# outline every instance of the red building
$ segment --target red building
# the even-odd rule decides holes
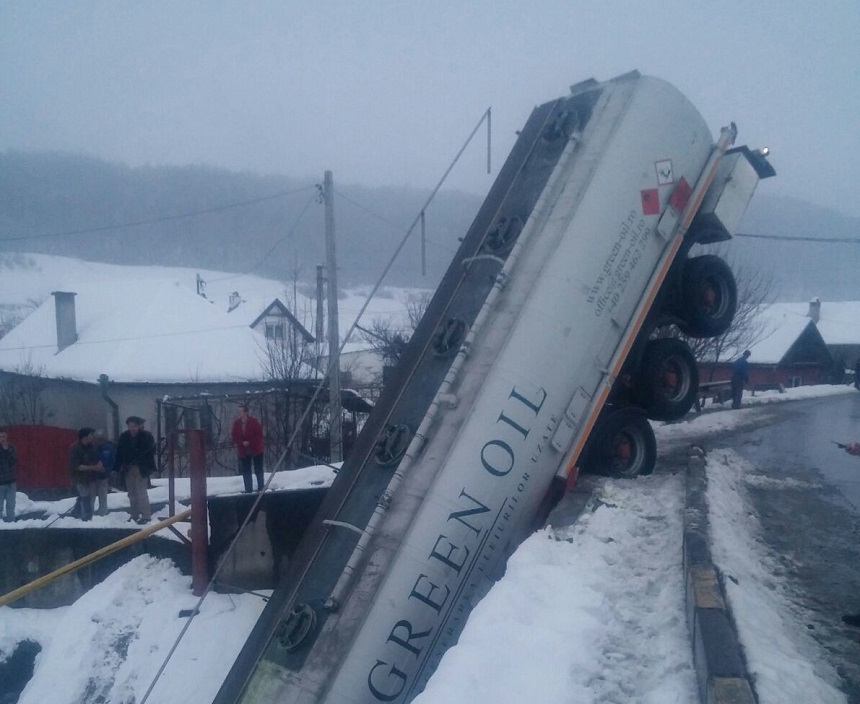
[[[828,383],[832,381],[833,361],[823,338],[812,319],[804,316],[797,316],[776,310],[763,313],[767,320],[762,338],[749,347],[751,354],[748,360],[749,374],[748,389],[757,390]],[[731,377],[731,365],[744,350],[732,350],[726,360],[715,363],[700,363],[700,379],[704,381],[728,381]]]

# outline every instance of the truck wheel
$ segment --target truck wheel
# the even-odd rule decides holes
[[[647,341],[636,383],[637,397],[638,402],[644,409],[648,418],[663,421],[676,420],[686,415],[694,404],[698,388],[698,371],[695,359],[688,345],[675,337]]]
[[[633,406],[614,410],[599,420],[589,441],[583,466],[584,470],[621,478],[631,478],[652,473],[656,462],[656,441],[653,431],[643,411]]]
[[[734,317],[737,306],[737,286],[734,277],[727,263],[715,255],[704,255],[686,260],[682,273],[680,310],[678,311],[681,322],[678,327],[684,335],[697,338],[717,337],[728,330]]]

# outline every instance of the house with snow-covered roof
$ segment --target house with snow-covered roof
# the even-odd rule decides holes
[[[756,341],[747,347],[751,353],[748,362],[750,380],[748,386],[752,390],[828,383],[833,380],[833,360],[825,342],[815,323],[811,318],[796,314],[781,303],[763,307],[756,314],[753,324],[763,331]],[[705,362],[700,364],[700,379],[710,381],[728,381],[731,377],[731,364],[743,353],[744,349],[726,349],[723,353],[723,360],[716,363]]]
[[[329,439],[313,431],[328,412],[328,389],[320,387],[315,365],[303,360],[290,366],[290,378],[273,375],[284,368],[281,346],[185,284],[164,278],[134,281],[117,279],[80,283],[56,292],[0,340],[0,423],[12,426],[51,426],[47,430],[93,427],[116,439],[128,416],[141,416],[160,442],[160,460],[184,456],[184,430],[200,427],[205,431],[209,472],[230,474],[235,471],[235,452],[230,435],[231,425],[240,404],[247,404],[264,425],[266,467],[285,460],[290,467],[325,462]],[[353,390],[342,389],[344,449],[355,438],[356,430],[372,407]],[[65,477],[65,450],[52,460],[52,477]],[[22,467],[33,482],[33,467]],[[301,424],[302,432],[298,437],[292,432]]]
[[[782,303],[774,304],[774,308],[784,312],[786,316],[790,316],[811,319],[816,325],[835,363],[847,369],[854,369],[860,358],[860,301],[823,301],[817,297],[806,303]]]
[[[0,370],[9,388],[27,388],[26,398],[6,392],[0,404],[20,406],[16,410],[27,413],[26,422],[74,428],[88,426],[103,429],[110,438],[122,427],[120,421],[130,415],[142,416],[155,431],[158,399],[206,394],[215,395],[235,394],[271,387],[271,347],[265,336],[181,282],[161,279],[132,281],[115,279],[74,285],[74,290],[58,291],[0,340]],[[311,364],[296,370],[293,386],[315,386],[318,374]],[[303,339],[314,339],[305,331]],[[7,407],[5,415],[15,417]]]
[[[75,285],[74,290],[57,291],[0,341],[0,368],[5,376],[30,377],[30,387],[42,387],[39,397],[40,411],[33,407],[33,423],[40,420],[67,427],[90,426],[103,429],[110,435],[116,428],[116,418],[136,414],[155,424],[155,398],[163,395],[245,385],[264,381],[266,342],[264,338],[179,282],[106,280]]]

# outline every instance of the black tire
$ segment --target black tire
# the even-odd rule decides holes
[[[725,261],[714,255],[703,255],[685,261],[682,273],[680,303],[678,313],[680,319],[679,328],[684,335],[696,338],[716,337],[724,333],[731,326],[737,307],[737,285],[730,268]]]
[[[627,407],[611,411],[600,418],[591,434],[585,454],[586,458],[582,465],[584,470],[620,478],[632,478],[653,473],[656,462],[656,441],[653,431],[643,411],[635,407]]]
[[[642,406],[648,418],[655,420],[669,421],[679,419],[688,413],[694,404],[698,390],[698,368],[692,352],[686,343],[676,338],[664,338],[647,342],[635,384],[638,404]]]

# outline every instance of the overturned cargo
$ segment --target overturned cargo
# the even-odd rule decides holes
[[[762,155],[742,149],[723,161],[734,139],[734,126],[724,129],[716,144],[698,111],[669,83],[633,72],[605,82],[588,81],[572,87],[570,95],[535,108],[431,302],[402,360],[217,698],[215,703],[410,702],[423,688],[445,651],[456,641],[474,604],[501,573],[507,558],[582,464],[606,464],[617,475],[647,472],[653,464],[653,435],[646,419],[685,413],[696,390],[695,370],[681,342],[654,340],[653,331],[674,322],[694,336],[720,334],[734,315],[734,281],[711,257],[686,258],[694,244],[729,238],[759,179],[774,173]]]

